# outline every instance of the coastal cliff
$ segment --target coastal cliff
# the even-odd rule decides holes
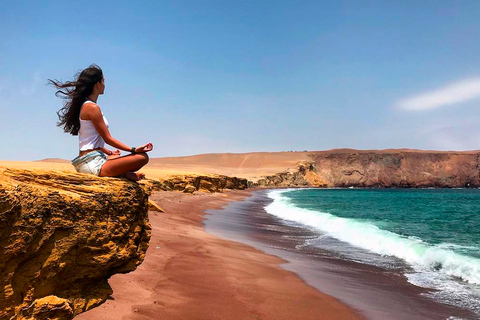
[[[300,161],[295,168],[288,169],[282,172],[272,175],[263,177],[256,182],[249,181],[249,187],[258,187],[256,186],[265,187],[328,187],[327,183],[316,173],[314,162]]]
[[[0,319],[69,319],[102,303],[112,291],[106,280],[113,274],[133,271],[144,259],[151,233],[151,228],[148,218],[148,187],[121,179],[95,177],[91,175],[57,171],[24,170],[6,169],[0,172]]]
[[[390,188],[394,187],[407,188],[433,187],[438,188],[475,188],[480,187],[480,152],[441,152],[431,151],[397,150],[364,151],[346,149],[311,153],[308,160],[299,162],[296,167],[276,174],[264,177],[255,183],[250,183],[250,186],[277,187],[299,186],[326,187],[369,187]]]

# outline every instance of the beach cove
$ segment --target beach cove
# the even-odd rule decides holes
[[[441,1],[127,1],[60,2],[7,1],[0,11],[2,42],[0,85],[1,142],[0,157],[0,320],[147,320],[154,319],[233,320],[358,319],[381,320],[480,320],[480,83],[479,0]]]
[[[115,275],[108,281],[114,292],[107,302],[98,307],[76,317],[76,319],[246,319],[363,319],[359,313],[337,300],[314,289],[294,274],[279,267],[285,261],[277,257],[268,255],[249,246],[236,242],[222,239],[205,232],[202,222],[205,210],[221,208],[231,201],[237,201],[249,196],[251,191],[231,191],[224,194],[219,193],[209,194],[203,193],[188,195],[176,192],[156,192],[151,198],[163,207],[166,213],[149,212],[152,229],[152,239],[144,261],[135,272],[123,275]]]
[[[50,159],[32,162],[0,161],[0,166],[17,182],[10,183],[11,195],[18,196],[15,185],[22,185],[26,191],[23,196],[32,201],[30,189],[63,196],[65,205],[78,211],[75,217],[82,220],[84,210],[96,217],[97,213],[107,214],[102,218],[93,218],[93,227],[104,233],[102,226],[106,221],[110,231],[104,239],[105,244],[97,243],[94,232],[84,232],[91,244],[82,249],[94,253],[90,264],[95,271],[104,259],[102,252],[107,247],[109,259],[121,258],[127,269],[119,269],[113,265],[102,275],[95,278],[107,283],[102,294],[92,296],[85,290],[79,296],[64,295],[54,287],[50,287],[51,294],[62,296],[62,304],[71,316],[81,319],[297,319],[358,319],[444,319],[450,316],[460,319],[474,319],[471,313],[457,306],[439,303],[424,296],[430,291],[412,284],[403,276],[360,263],[338,258],[328,250],[314,250],[305,243],[320,235],[302,226],[292,226],[265,211],[271,200],[267,195],[270,189],[286,187],[328,187],[319,189],[328,192],[347,186],[373,194],[369,190],[408,185],[451,188],[468,185],[473,193],[477,183],[474,166],[479,152],[450,153],[403,150],[363,151],[355,150],[332,150],[327,152],[291,153],[208,154],[189,157],[152,159],[144,171],[149,179],[137,184],[114,178],[100,178],[75,172],[68,160]],[[127,229],[131,227],[116,209],[136,206],[147,218],[143,223],[149,239],[139,252],[131,251],[135,266],[116,253],[121,247],[108,241],[117,239],[113,220]],[[50,196],[42,200],[68,223],[63,207],[49,201]],[[146,194],[164,213],[145,209]],[[119,196],[109,185],[138,191],[136,198],[128,191]],[[61,260],[52,260],[52,271],[61,270]],[[430,173],[419,180],[418,166]],[[365,206],[361,211],[369,217],[369,201],[364,201]],[[342,207],[342,203],[333,203],[333,209]],[[44,293],[40,292],[38,303],[43,302]],[[111,201],[117,201],[120,207],[110,206]],[[134,231],[129,237],[135,242],[137,238]],[[39,232],[50,229],[48,222]],[[80,203],[67,199],[84,199]],[[49,299],[46,306],[55,307]],[[411,176],[417,180],[403,180]],[[345,203],[361,204],[353,200]],[[74,262],[70,271],[78,267]]]

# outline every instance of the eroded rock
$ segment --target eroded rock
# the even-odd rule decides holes
[[[76,315],[103,303],[112,291],[106,280],[113,274],[133,271],[144,259],[151,233],[151,227],[148,220],[148,190],[140,184],[116,178],[101,178],[91,175],[57,171],[35,171],[6,169],[0,172],[0,319],[71,319]]]
[[[406,151],[398,150],[387,151],[337,150],[312,153],[309,161],[302,161],[295,168],[273,175],[262,178],[256,183],[251,183],[250,186],[280,187],[293,186],[338,187],[347,187],[408,188],[433,187],[437,188],[480,187],[480,152],[447,152],[425,151]]]
[[[274,175],[264,177],[260,179],[255,183],[250,183],[250,187],[262,186],[269,187],[273,186],[276,187],[327,187],[327,183],[316,173],[313,163],[303,161],[299,162],[295,168],[289,169]]]
[[[192,193],[196,191],[211,192],[221,192],[225,189],[232,189],[243,190],[248,187],[248,183],[247,179],[217,175],[178,175],[167,179],[159,180],[148,179],[146,182],[142,182],[152,190],[172,191],[170,190],[178,191],[182,191],[186,193]]]

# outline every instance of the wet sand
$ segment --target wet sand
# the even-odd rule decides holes
[[[362,319],[361,315],[348,306],[308,285],[292,272],[283,269],[278,265],[286,262],[282,259],[264,253],[244,244],[219,238],[206,232],[203,225],[204,210],[222,207],[232,200],[240,200],[250,195],[249,191],[234,191],[226,193],[186,195],[178,192],[156,192],[151,198],[166,210],[166,214],[154,212],[149,213],[152,226],[152,239],[144,261],[135,272],[123,275],[114,275],[109,281],[114,293],[104,304],[76,317],[76,319],[223,319]]]

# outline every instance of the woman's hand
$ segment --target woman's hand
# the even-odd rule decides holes
[[[153,150],[153,144],[151,143],[147,143],[147,144],[140,146],[136,148],[135,149],[135,153],[141,153],[148,152],[152,150]]]
[[[108,150],[109,152],[107,156],[107,160],[115,159],[120,157],[120,150],[117,149],[117,150],[112,151]]]
[[[116,154],[114,155],[109,155],[107,156],[107,160],[110,160],[115,159],[120,157],[120,155]]]

